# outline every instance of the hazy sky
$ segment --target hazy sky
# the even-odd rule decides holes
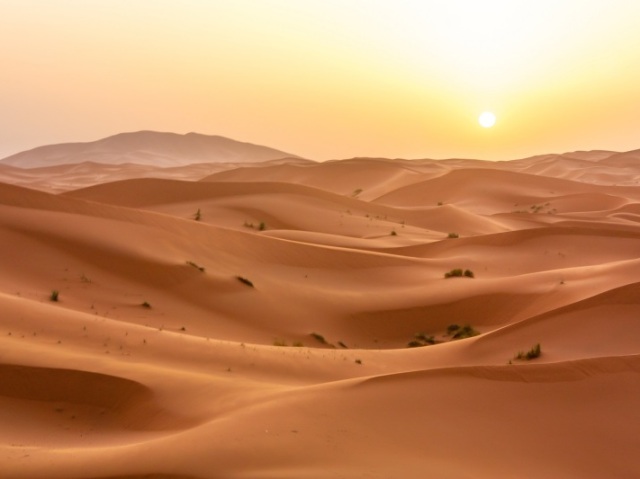
[[[363,156],[418,158],[471,157],[487,159],[509,159],[540,153],[588,149],[630,150],[640,147],[640,0],[467,0],[0,0],[0,157],[43,144],[94,140],[124,131],[150,130],[215,134],[266,145],[317,160]],[[483,110],[493,111],[499,119],[493,129],[480,128],[476,119]]]

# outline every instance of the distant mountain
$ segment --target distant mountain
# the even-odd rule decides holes
[[[149,131],[122,133],[92,142],[59,144],[42,146],[1,159],[0,164],[26,168],[33,168],[64,164],[76,164],[90,161],[95,163],[110,164],[133,163],[137,164],[172,167],[196,163],[235,163],[265,161],[286,158],[300,158],[295,155],[267,147],[238,141],[223,137],[189,133],[184,135]]]

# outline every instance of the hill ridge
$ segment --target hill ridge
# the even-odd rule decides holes
[[[265,161],[286,158],[301,158],[296,155],[269,147],[240,141],[217,135],[208,135],[191,132],[183,135],[175,133],[140,130],[142,131],[120,133],[90,142],[76,142],[45,145],[12,155],[0,160],[1,165],[15,166],[23,168],[34,168],[65,164],[73,164],[91,162],[114,165],[128,163],[158,166],[183,166],[188,164],[218,162],[223,163],[236,162],[240,163]]]

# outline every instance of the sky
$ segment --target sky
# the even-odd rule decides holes
[[[41,0],[0,0],[0,157],[45,144],[95,140],[121,132],[145,130],[211,134],[269,146],[315,160],[369,156],[395,158],[446,158],[457,157],[504,160],[546,153],[598,149],[625,151],[640,147],[640,0]],[[492,111],[498,119],[492,128],[481,128],[477,117],[484,111]]]

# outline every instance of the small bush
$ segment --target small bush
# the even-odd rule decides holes
[[[397,232],[394,230],[392,230],[390,234],[392,236],[397,236]]]
[[[194,219],[197,221],[200,221],[202,216],[201,214],[201,210],[199,208],[194,215]]]
[[[53,290],[50,295],[50,300],[54,302],[58,302],[59,300],[59,291],[57,290]]]
[[[526,358],[529,360],[537,358],[541,355],[541,347],[539,343],[538,343],[526,353]]]
[[[320,334],[313,332],[309,335],[312,337],[322,344],[328,344],[328,343],[324,337]]]
[[[253,222],[249,222],[245,220],[243,226],[248,228],[255,229],[259,229],[257,230],[262,231],[266,230],[267,226],[265,222],[260,222],[257,227]]]
[[[459,234],[457,233],[449,233],[448,236],[448,238],[454,239],[459,238]]]
[[[453,335],[453,339],[463,339],[475,336],[479,334],[479,332],[477,331],[469,325],[468,324],[458,329]]]
[[[355,363],[360,365],[362,364],[362,360],[361,359],[357,359],[356,358]]]
[[[205,268],[196,264],[195,262],[191,261],[187,261],[186,264],[195,268],[202,272],[205,272]]]
[[[452,324],[447,327],[447,334],[451,335],[455,332],[460,329],[460,326],[457,324]]]
[[[446,272],[444,276],[445,278],[458,277],[462,277],[463,275],[463,270],[461,269],[453,269],[448,272]]]
[[[423,342],[423,343],[431,345],[436,343],[434,336],[427,335],[424,333],[419,333],[415,335],[415,339]]]
[[[278,339],[276,339],[275,341],[274,339],[273,345],[276,346],[282,347],[286,347],[287,345],[286,341]]]
[[[246,285],[253,288],[254,286],[252,282],[248,279],[240,276],[236,276],[237,280]]]
[[[424,333],[418,333],[414,335],[414,340],[410,341],[407,346],[411,348],[416,347],[420,347],[437,344],[439,342],[435,340],[434,336],[428,335]]]
[[[523,352],[519,352],[515,357],[515,359],[522,360],[531,360],[537,358],[541,355],[541,347],[539,343],[538,343],[525,353]]]
[[[151,308],[151,304],[149,302],[145,301],[140,305],[143,307],[149,309]]]
[[[469,269],[463,270],[459,268],[455,268],[457,269],[453,269],[450,271],[445,273],[444,277],[446,278],[457,277],[463,277],[474,278],[474,273],[470,270]]]

